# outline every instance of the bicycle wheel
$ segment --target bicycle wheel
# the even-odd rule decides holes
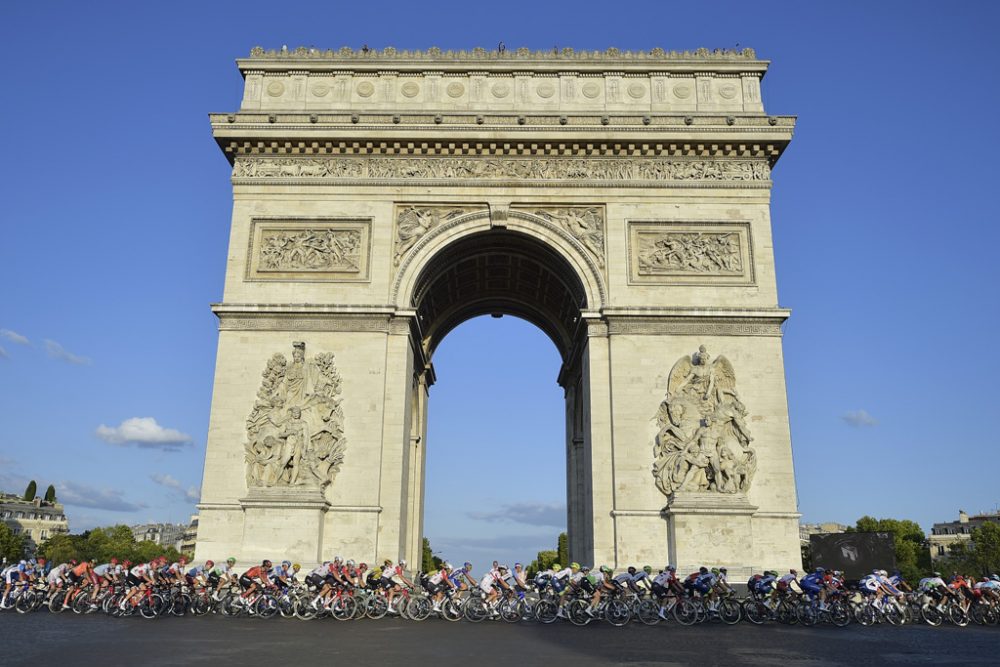
[[[944,619],[944,614],[932,603],[926,603],[921,609],[921,616],[926,623],[934,627],[937,627],[941,625]]]
[[[535,606],[534,610],[535,618],[540,622],[544,624],[552,624],[558,617],[558,605],[554,600],[546,599],[538,602]]]
[[[798,620],[803,626],[810,627],[816,625],[819,617],[819,612],[817,607],[812,603],[807,602],[799,605],[796,608],[796,616]]]
[[[81,592],[76,595],[71,604],[72,611],[76,614],[82,614],[88,612],[90,607],[90,602],[88,594]]]
[[[752,624],[761,625],[771,618],[770,610],[765,603],[756,600],[748,599],[744,601],[743,608],[744,615]]]
[[[594,617],[588,612],[590,607],[587,601],[578,598],[573,600],[567,605],[566,610],[567,615],[571,623],[580,627],[588,625]]]
[[[742,617],[742,608],[738,601],[734,599],[728,598],[720,601],[718,610],[719,616],[724,623],[729,625],[738,624]]]
[[[648,598],[640,601],[636,609],[636,615],[642,623],[651,626],[656,625],[662,620],[660,616],[660,608],[656,601]]]
[[[460,620],[463,616],[463,610],[460,601],[454,598],[448,598],[441,607],[441,617],[448,621],[453,622]]]
[[[869,604],[865,604],[858,608],[855,613],[855,620],[863,626],[870,626],[874,625],[877,619],[877,612],[873,605]]]
[[[432,610],[432,604],[430,600],[422,595],[418,597],[412,597],[407,604],[407,616],[412,620],[419,622],[425,620],[430,614]]]
[[[673,615],[679,624],[686,626],[692,626],[698,619],[698,605],[690,599],[685,598],[677,601],[673,609]]]
[[[968,614],[957,604],[950,605],[948,617],[952,624],[960,627],[964,627],[968,625],[970,620]]]
[[[183,617],[191,607],[191,603],[192,603],[190,595],[183,593],[174,597],[170,610],[171,614],[178,617]]]
[[[788,625],[794,625],[798,623],[798,619],[794,607],[786,600],[781,600],[775,610],[775,617],[778,622]]]
[[[139,611],[141,616],[146,619],[153,619],[157,616],[160,603],[159,595],[155,595],[149,596],[143,596],[139,604]]]
[[[607,622],[616,627],[621,627],[627,625],[631,619],[632,614],[629,605],[622,600],[612,599],[608,603],[605,609],[604,617]]]
[[[254,610],[260,618],[270,618],[274,616],[278,613],[278,604],[276,599],[270,594],[265,594],[258,599],[254,606]]]
[[[500,616],[505,622],[512,623],[518,622],[522,619],[524,611],[524,604],[522,600],[516,598],[503,600],[499,606],[499,612]]]
[[[47,607],[51,613],[61,613],[63,610],[63,606],[66,595],[66,591],[56,591],[49,599]]]
[[[829,618],[831,623],[837,627],[844,627],[850,624],[852,619],[852,614],[848,605],[840,600],[831,604],[829,611]]]
[[[895,603],[890,603],[883,606],[882,612],[883,618],[891,624],[897,626],[903,624],[904,619],[902,610]]]
[[[489,613],[484,600],[477,596],[468,598],[464,606],[464,615],[467,620],[474,623],[478,623],[484,620],[488,617]]]
[[[367,600],[365,612],[366,616],[371,619],[380,619],[384,617],[388,610],[388,604],[386,598],[379,594],[375,594]]]
[[[28,591],[17,598],[15,604],[15,608],[18,613],[24,614],[34,610],[35,606],[35,599],[36,595],[33,591]]]

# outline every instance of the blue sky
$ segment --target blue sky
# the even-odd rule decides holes
[[[200,483],[217,335],[208,304],[221,298],[231,202],[228,165],[211,138],[206,113],[237,108],[242,84],[232,60],[257,44],[413,48],[495,46],[649,49],[751,46],[774,63],[763,84],[768,111],[800,116],[796,137],[774,172],[773,218],[781,304],[795,311],[786,329],[785,352],[800,507],[806,521],[852,521],[865,512],[931,522],[998,505],[997,485],[974,473],[998,466],[994,389],[998,372],[998,216],[992,200],[997,188],[998,106],[997,3],[861,2],[768,4],[664,2],[600,3],[297,3],[294,9],[246,1],[206,3],[7,2],[0,9],[0,34],[9,59],[0,114],[6,137],[0,173],[0,488],[19,491],[28,477],[58,484],[74,529],[122,521],[187,520]],[[434,360],[439,376],[430,407],[427,534],[448,557],[526,559],[554,542],[564,486],[561,391],[554,382],[559,360],[551,343],[531,326],[509,317],[468,322],[444,340]],[[489,485],[472,484],[475,466],[496,458],[512,472]]]

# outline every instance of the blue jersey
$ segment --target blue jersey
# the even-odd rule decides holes
[[[814,587],[818,588],[823,586],[824,582],[824,574],[820,573],[812,573],[800,579],[800,585],[805,588],[810,588]]]

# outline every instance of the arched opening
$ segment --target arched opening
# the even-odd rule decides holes
[[[589,493],[582,451],[584,420],[582,408],[586,379],[580,368],[587,337],[582,315],[588,308],[587,292],[577,272],[564,257],[538,239],[517,231],[495,229],[471,234],[440,249],[426,263],[414,283],[411,305],[416,314],[415,345],[422,352],[423,371],[416,369],[426,393],[415,391],[412,418],[415,438],[427,437],[427,406],[437,374],[433,362],[435,351],[447,335],[466,321],[486,315],[497,317],[508,315],[533,324],[550,339],[558,353],[558,369],[535,368],[530,382],[558,381],[566,407],[557,416],[564,425],[564,452],[556,456],[565,463],[565,526],[570,536],[570,551],[584,553],[592,539],[585,518],[589,513]],[[411,510],[410,536],[423,535],[425,459],[411,468],[411,482],[422,490],[416,507]],[[543,495],[538,499],[528,499],[519,510],[539,512],[550,524],[553,503]],[[479,391],[485,400],[494,400],[488,376],[479,380]],[[517,414],[502,414],[489,427],[506,429],[505,424],[517,420]],[[458,464],[458,470],[465,470],[468,460],[482,461],[484,452],[470,446],[470,458]],[[499,461],[488,477],[501,480],[506,467]],[[436,448],[431,439],[422,449],[433,462]],[[559,529],[554,529],[549,543],[538,546],[553,549]],[[478,355],[491,355],[491,347],[479,345]],[[472,555],[453,548],[448,557]],[[507,496],[500,504],[515,505],[517,499]],[[483,475],[482,467],[468,470],[469,475]],[[539,374],[557,370],[557,374],[549,380]],[[548,483],[558,483],[561,476],[553,476]],[[499,351],[500,355],[514,353],[508,348]],[[522,557],[533,557],[535,549]],[[484,487],[483,497],[491,497]]]

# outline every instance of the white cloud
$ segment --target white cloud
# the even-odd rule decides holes
[[[64,504],[113,511],[130,512],[145,508],[146,504],[138,503],[133,503],[124,499],[122,491],[110,489],[97,489],[81,483],[65,481],[55,485],[58,501]]]
[[[75,365],[89,365],[93,362],[89,358],[77,355],[66,350],[62,345],[55,341],[47,339],[44,342],[46,351],[50,357],[62,360]]]
[[[21,345],[30,345],[30,342],[28,338],[18,333],[8,329],[0,329],[0,337],[1,337],[13,343]]]
[[[135,417],[124,420],[118,427],[111,427],[101,424],[96,430],[96,435],[103,440],[111,444],[120,445],[135,444],[142,448],[178,449],[181,445],[187,445],[191,443],[191,436],[174,429],[161,427],[153,417]]]
[[[8,358],[9,356],[5,349],[1,346],[0,347],[0,358]]]
[[[567,517],[566,506],[562,504],[536,503],[516,503],[503,505],[499,510],[490,512],[469,512],[468,516],[474,519],[493,522],[498,521],[507,521],[524,524],[562,528],[566,526]]]
[[[149,477],[156,483],[175,492],[188,503],[197,503],[200,499],[200,490],[192,485],[185,489],[180,481],[167,474],[154,474]]]
[[[849,425],[856,428],[871,427],[877,425],[878,421],[864,409],[846,412],[841,418]]]

